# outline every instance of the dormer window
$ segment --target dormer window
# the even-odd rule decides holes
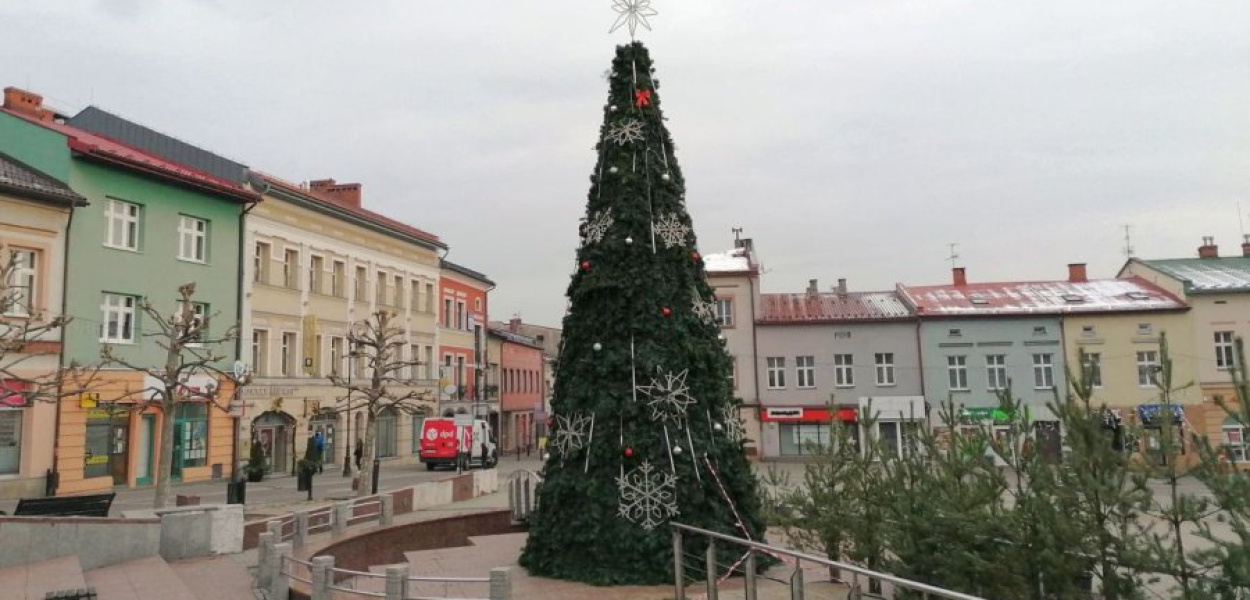
[[[1096,335],[1096,330],[1094,326],[1090,325],[1086,325],[1082,327],[1082,336],[1087,337],[1092,337]]]
[[[1143,292],[1133,291],[1126,294],[1129,299],[1136,300],[1150,300],[1150,295]]]
[[[954,338],[961,337],[962,334],[961,329],[950,329],[948,332],[948,336]]]
[[[1048,329],[1044,326],[1035,326],[1033,329],[1033,335],[1046,335]]]
[[[1063,297],[1064,301],[1068,303],[1081,303],[1085,301],[1085,297],[1081,295],[1077,294],[1064,294]]]
[[[1137,326],[1137,335],[1150,335],[1153,330],[1151,323],[1139,323]]]
[[[983,306],[989,304],[988,299],[983,296],[979,294],[975,294],[970,297],[970,302],[974,305]]]

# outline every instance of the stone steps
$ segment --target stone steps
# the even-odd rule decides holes
[[[80,562],[77,556],[67,556],[48,559],[30,564],[0,569],[0,600],[43,600],[48,592],[87,588]]]
[[[138,559],[89,571],[85,575],[87,583],[97,591],[99,600],[146,600],[157,598],[164,600],[207,600],[197,596],[189,590],[175,571],[159,556]]]

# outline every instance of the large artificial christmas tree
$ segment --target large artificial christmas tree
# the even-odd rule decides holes
[[[532,574],[602,584],[670,584],[674,578],[670,520],[759,541],[763,531],[754,479],[744,454],[742,430],[730,384],[731,363],[715,320],[714,301],[684,203],[684,182],[664,120],[648,51],[639,41],[618,47],[610,76],[610,88],[574,273],[568,292],[570,307],[564,321],[542,483],[521,562]]]

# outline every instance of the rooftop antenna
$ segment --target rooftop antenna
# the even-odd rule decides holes
[[[948,243],[949,251],[949,255],[947,259],[951,264],[952,269],[956,267],[956,261],[961,257],[957,252],[958,243]]]
[[[739,242],[741,238],[741,234],[743,233],[743,228],[739,227],[735,227],[731,229],[735,239],[735,242]]]
[[[1131,225],[1127,224],[1123,225],[1124,233],[1124,243],[1123,252],[1128,260],[1134,257],[1135,250],[1132,245],[1131,238]]]
[[[1238,208],[1238,212],[1239,224],[1243,240],[1247,239],[1244,221],[1242,209],[1240,200],[1237,204]]]

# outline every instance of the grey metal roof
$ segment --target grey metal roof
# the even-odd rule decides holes
[[[0,153],[0,191],[2,191],[55,203],[77,206],[86,206],[88,203],[86,199],[72,190],[65,184],[5,154]]]
[[[1250,257],[1220,257],[1216,258],[1192,258],[1151,260],[1133,259],[1184,283],[1187,293],[1222,293],[1250,291]]]
[[[441,267],[477,280],[492,286],[497,285],[485,275],[479,272],[443,259],[439,262]]]
[[[110,113],[91,105],[68,120],[69,125],[145,151],[181,165],[242,185],[247,181],[247,166]]]

